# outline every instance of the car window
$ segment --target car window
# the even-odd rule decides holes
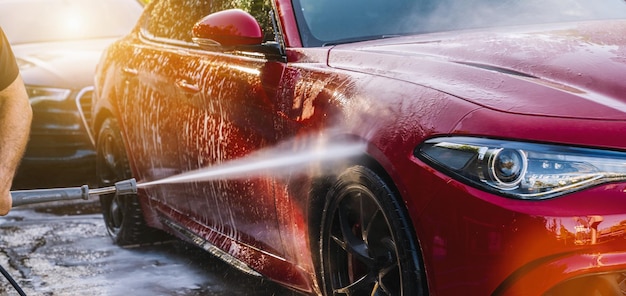
[[[148,9],[146,18],[142,22],[142,32],[147,35],[159,38],[191,42],[191,29],[197,20],[208,14],[212,11],[212,1],[208,0],[172,0],[168,1],[156,1],[152,2]]]
[[[621,0],[491,0],[320,0],[293,0],[294,7],[303,42],[307,46],[314,46],[380,38],[384,37],[409,34],[506,25],[536,24],[553,22],[616,18],[626,18],[626,1]]]
[[[241,1],[241,5],[239,8],[249,12],[259,23],[264,33],[264,41],[274,40],[273,28],[272,21],[270,14],[272,10],[271,0],[248,0],[246,1]]]
[[[58,41],[115,37],[121,36],[129,32],[143,10],[143,6],[135,0],[0,0],[0,24],[12,44],[29,43],[47,41]]]
[[[226,0],[162,0],[153,2],[149,5],[142,21],[142,33],[147,36],[163,39],[168,39],[174,42],[192,42],[192,28],[194,24],[202,18],[212,13],[228,9],[237,8],[247,11],[253,15],[261,25],[267,37],[271,39],[272,28],[269,13],[271,6],[270,0],[242,0],[238,1]]]

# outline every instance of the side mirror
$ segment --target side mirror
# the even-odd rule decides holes
[[[211,14],[205,17],[195,24],[193,28],[193,41],[201,46],[233,46],[260,45],[263,40],[263,34],[260,26],[256,19],[248,13],[239,9],[230,9]]]

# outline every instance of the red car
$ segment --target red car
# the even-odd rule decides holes
[[[107,48],[96,72],[92,127],[97,139],[97,172],[103,186],[134,176],[140,189],[137,197],[102,196],[105,222],[115,242],[124,246],[159,239],[162,231],[190,241],[248,273],[262,276],[305,294],[354,295],[623,295],[626,290],[626,121],[626,2],[619,0],[587,1],[460,1],[306,0],[233,1],[162,0],[150,2],[133,32]]]

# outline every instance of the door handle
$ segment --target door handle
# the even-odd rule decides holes
[[[132,68],[124,67],[122,71],[123,71],[123,73],[129,76],[135,76],[139,73],[138,72],[137,70]]]
[[[200,88],[195,84],[189,83],[185,80],[181,79],[176,82],[176,86],[184,91],[188,93],[196,93],[200,91]]]

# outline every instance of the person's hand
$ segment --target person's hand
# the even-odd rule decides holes
[[[9,214],[8,213],[12,207],[12,197],[10,193],[11,184],[9,183],[8,185],[0,186],[0,215],[5,216],[3,215]]]
[[[29,136],[32,117],[32,110],[28,96],[21,76],[18,74],[14,81],[4,89],[0,90],[0,197],[0,215],[6,215],[10,210],[12,206],[12,198],[10,194],[13,178],[25,150]]]

